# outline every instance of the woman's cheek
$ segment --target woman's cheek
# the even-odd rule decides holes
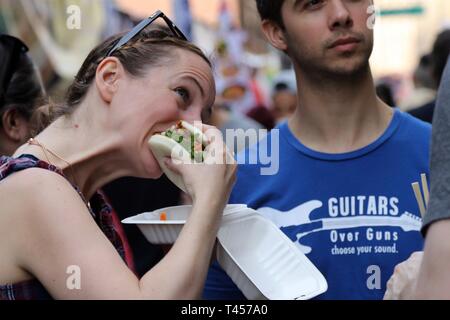
[[[178,108],[174,107],[169,107],[162,110],[161,110],[159,114],[158,114],[155,116],[161,120],[160,122],[162,122],[172,124],[173,121],[177,121],[180,120],[181,116],[181,113]]]

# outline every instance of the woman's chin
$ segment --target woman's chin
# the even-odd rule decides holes
[[[160,179],[163,175],[164,174],[161,170],[149,169],[148,168],[142,171],[140,175],[139,173],[139,178],[146,179],[151,179],[155,180]]]
[[[157,160],[152,156],[151,158],[143,163],[143,167],[145,172],[145,178],[153,179],[157,179],[161,178],[163,174],[164,174],[162,169]]]
[[[154,173],[148,178],[153,179],[160,179],[163,175],[164,174],[162,170],[158,171],[160,172]]]

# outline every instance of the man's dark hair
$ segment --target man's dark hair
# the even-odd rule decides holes
[[[281,9],[283,4],[285,0],[256,0],[256,3],[258,11],[262,20],[270,20],[276,22],[280,27],[284,27],[283,19],[282,18],[281,13]]]
[[[439,86],[450,52],[450,29],[449,29],[442,32],[438,35],[436,40],[434,44],[433,50],[431,54],[432,64],[432,68],[433,76],[438,86]]]

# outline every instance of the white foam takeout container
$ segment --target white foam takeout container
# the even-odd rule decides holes
[[[315,297],[327,291],[327,282],[321,273],[299,249],[277,226],[254,210],[244,205],[228,205],[225,210],[221,226],[218,234],[217,259],[220,265],[245,296],[248,300],[307,300]],[[126,224],[136,224],[144,234],[148,241],[154,244],[174,244],[190,213],[192,206],[179,206],[157,210],[153,212],[145,213],[121,221]],[[160,215],[164,211],[167,216],[167,221],[160,221]]]
[[[249,300],[307,300],[315,297],[327,291],[327,282],[321,273],[288,237],[274,224],[269,220],[250,208],[224,216],[218,235],[219,244],[217,250],[217,258],[219,263],[236,285]]]
[[[153,244],[172,244],[176,241],[190,214],[192,209],[192,205],[186,205],[184,206],[179,206],[164,208],[150,212],[143,213],[126,219],[121,222],[124,224],[132,224],[137,225],[148,241]],[[247,206],[243,205],[227,205],[224,211],[224,215],[241,210]],[[162,213],[166,213],[167,220],[163,221],[160,218]]]

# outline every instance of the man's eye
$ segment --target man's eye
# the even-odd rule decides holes
[[[184,88],[180,87],[181,88],[176,88],[175,91],[182,99],[182,100],[187,103],[188,101],[189,103],[190,97],[189,91]]]

